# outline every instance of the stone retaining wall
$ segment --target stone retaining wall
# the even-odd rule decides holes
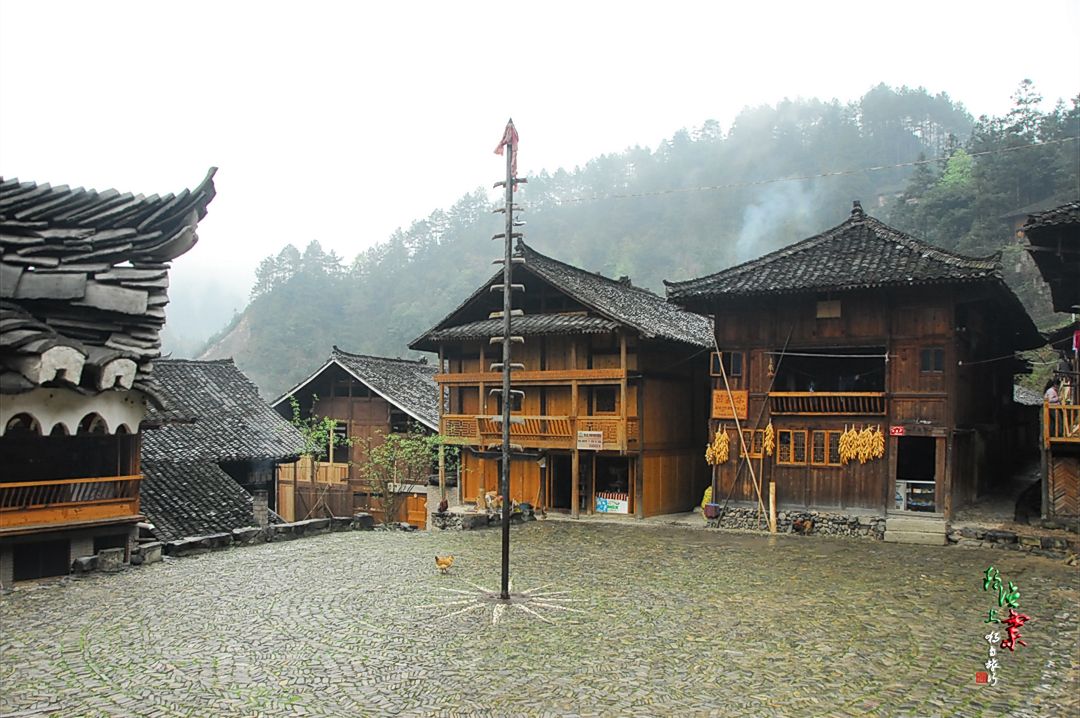
[[[778,533],[803,533],[840,536],[863,537],[878,540],[883,538],[886,521],[885,517],[871,515],[865,516],[807,510],[778,511],[777,522]],[[750,530],[768,530],[767,519],[763,513],[759,518],[757,509],[752,507],[728,506],[720,518],[709,521],[709,526],[715,528]]]
[[[967,548],[992,548],[1024,552],[1049,558],[1060,559],[1064,558],[1072,565],[1077,565],[1077,554],[1080,554],[1080,539],[1048,536],[1041,536],[1019,534],[1014,531],[976,527],[965,527],[951,530],[947,534],[948,543]]]

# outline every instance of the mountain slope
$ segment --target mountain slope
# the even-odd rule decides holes
[[[569,263],[612,276],[630,275],[637,284],[662,292],[661,279],[678,280],[713,272],[811,235],[844,219],[856,198],[869,213],[940,246],[978,255],[1006,249],[1006,269],[1037,320],[1051,321],[1039,281],[1000,215],[1050,195],[1079,194],[1077,172],[1078,104],[1040,113],[1020,91],[1014,113],[975,121],[946,95],[878,86],[852,104],[801,99],[743,111],[726,134],[714,123],[678,133],[655,150],[636,148],[596,158],[582,167],[531,176],[519,199],[526,203],[526,240],[538,250]],[[290,245],[260,265],[251,303],[233,327],[204,351],[205,358],[232,356],[267,395],[275,395],[309,371],[336,345],[358,352],[404,357],[408,342],[435,323],[493,272],[491,261],[500,251],[489,239],[502,228],[485,191],[476,190],[361,254],[349,265],[314,242],[302,252]],[[951,158],[941,162],[918,162],[924,156]],[[868,166],[885,169],[834,173]]]

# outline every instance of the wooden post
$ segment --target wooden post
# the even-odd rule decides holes
[[[438,470],[440,493],[440,500],[447,500],[447,493],[445,477],[445,445],[440,442],[438,453]]]
[[[633,497],[636,518],[644,518],[643,492],[645,465],[645,445],[644,394],[645,380],[642,375],[638,380],[636,392],[637,400],[638,442],[638,454],[637,467],[634,478]]]
[[[777,522],[776,499],[776,490],[775,481],[769,481],[769,513],[770,533],[777,533]]]
[[[1050,497],[1049,489],[1051,465],[1049,451],[1049,443],[1047,438],[1048,408],[1048,402],[1044,401],[1043,410],[1040,414],[1041,431],[1040,452],[1041,500],[1041,518],[1046,519],[1051,516]]]
[[[590,461],[589,482],[588,501],[586,511],[587,515],[593,515],[595,511],[595,503],[597,458],[598,452],[591,452],[589,456]]]
[[[620,367],[622,373],[620,381],[620,410],[622,431],[620,448],[622,455],[625,455],[627,448],[627,418],[628,414],[627,403],[627,339],[624,332],[620,332]]]
[[[725,368],[723,362],[723,356],[720,352],[718,345],[714,344],[715,349],[720,356],[720,363],[721,373],[731,409],[740,446],[740,455],[745,456],[748,454],[744,438],[733,398]],[[759,515],[764,512],[764,505],[761,490],[756,473],[753,468],[751,460],[747,459],[747,467],[751,475],[753,484],[758,500]]]
[[[572,453],[572,478],[571,514],[573,518],[579,518],[580,492],[580,488],[579,484],[580,478],[580,462],[579,451],[576,447],[576,435],[575,438],[575,447]]]

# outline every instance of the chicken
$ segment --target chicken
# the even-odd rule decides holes
[[[813,519],[797,519],[792,523],[792,528],[795,533],[806,535],[811,533],[814,527]]]
[[[454,563],[454,555],[449,555],[442,557],[435,555],[435,563],[438,570],[445,575]]]
[[[448,509],[448,500],[444,498],[438,505],[437,513],[441,514],[445,513]]]

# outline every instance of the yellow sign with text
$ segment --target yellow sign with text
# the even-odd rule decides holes
[[[748,390],[732,390],[729,397],[727,390],[723,389],[714,389],[712,395],[712,407],[711,418],[716,419],[735,419],[746,420],[748,415]]]

